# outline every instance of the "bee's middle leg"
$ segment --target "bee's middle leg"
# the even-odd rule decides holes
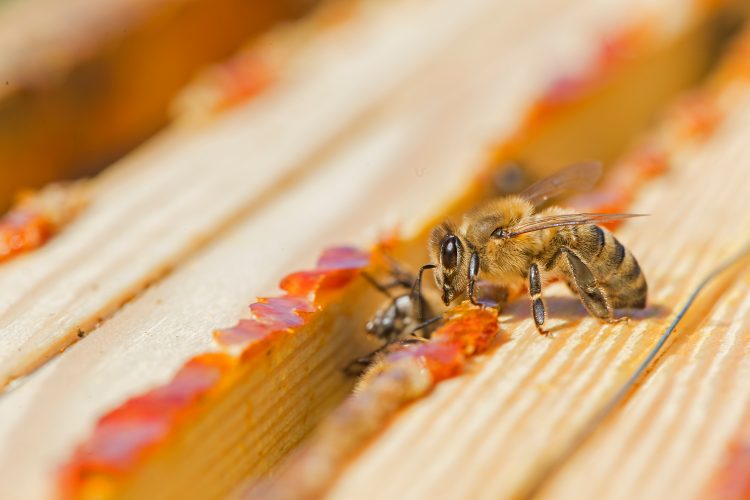
[[[588,267],[576,254],[567,249],[563,251],[568,261],[570,270],[574,280],[575,290],[579,296],[583,304],[592,315],[604,321],[610,322],[614,321],[613,311],[608,302],[605,294]]]
[[[545,306],[541,296],[542,286],[541,278],[537,264],[533,263],[529,270],[529,292],[532,304],[532,313],[538,332],[543,335],[547,335],[548,331],[544,330],[543,325],[545,321]]]

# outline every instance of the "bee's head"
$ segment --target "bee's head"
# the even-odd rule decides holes
[[[454,226],[447,222],[433,229],[429,246],[431,261],[437,266],[434,274],[437,286],[441,290],[443,302],[447,305],[451,303],[455,297],[463,293],[469,284],[467,276],[469,260],[466,243],[457,232]]]

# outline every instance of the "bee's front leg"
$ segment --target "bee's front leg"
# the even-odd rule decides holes
[[[479,255],[475,252],[471,254],[469,265],[468,274],[468,279],[469,283],[468,288],[468,294],[470,302],[474,305],[484,306],[476,300],[475,293],[475,288],[476,280],[479,270]]]
[[[541,296],[542,286],[541,278],[537,264],[533,263],[529,270],[529,292],[532,303],[532,313],[538,332],[543,335],[547,335],[548,333],[543,327],[545,319],[545,306]]]

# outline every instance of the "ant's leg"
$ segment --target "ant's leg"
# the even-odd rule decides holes
[[[368,273],[362,272],[361,274],[363,278],[367,280],[373,287],[388,297],[393,298],[393,296],[389,289],[400,284],[398,282],[385,284],[382,284],[377,281]]]
[[[419,330],[422,330],[441,320],[443,318],[442,315],[438,315],[431,318],[416,325],[410,329],[410,334],[416,337]],[[430,337],[430,334],[426,329],[424,334],[418,337],[425,338],[425,339]]]
[[[415,279],[414,275],[410,272],[405,270],[402,266],[396,259],[386,252],[383,252],[383,256],[388,260],[390,267],[390,273],[394,278],[391,286],[402,286],[409,289],[412,285]]]
[[[403,338],[398,342],[400,346],[406,346],[419,343],[425,343],[430,341],[423,337],[414,335],[410,335],[404,338]]]
[[[544,330],[543,325],[545,321],[545,314],[546,316],[545,306],[541,296],[542,288],[541,278],[537,264],[533,263],[529,270],[529,292],[532,304],[532,313],[538,332],[543,335],[547,335],[548,332]]]
[[[378,352],[374,352],[366,356],[358,358],[353,360],[345,366],[342,370],[345,375],[352,377],[356,377],[362,375],[364,372],[373,362],[377,353]]]
[[[388,342],[375,350],[364,356],[354,359],[343,368],[343,372],[348,376],[359,376],[374,362],[377,356],[391,346],[391,342]]]

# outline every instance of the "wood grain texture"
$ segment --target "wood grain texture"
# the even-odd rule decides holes
[[[247,38],[268,28],[276,22],[303,12],[307,4],[302,0],[258,1],[234,0],[111,0],[105,3],[94,0],[27,0],[9,3],[0,7],[0,209],[6,209],[18,188],[41,187],[44,183],[98,171],[143,141],[166,123],[168,106],[175,94],[201,66],[226,56]]]
[[[698,498],[723,458],[750,403],[750,395],[743,381],[750,367],[747,357],[750,340],[747,327],[748,293],[750,289],[750,275],[746,266],[729,270],[707,295],[716,302],[700,304],[694,324],[681,327],[670,349],[665,353],[638,390],[620,410],[547,486],[542,495],[547,498],[598,498],[605,492],[609,498],[628,498],[635,494],[644,498]],[[707,272],[706,264],[717,264],[719,258],[747,242],[750,237],[750,221],[742,208],[748,195],[745,168],[750,155],[747,145],[747,124],[750,119],[750,99],[745,94],[729,121],[708,147],[695,153],[693,175],[706,180],[697,186],[702,190],[687,198],[704,200],[695,207],[673,207],[684,217],[685,225],[696,222],[702,231],[693,231],[684,246],[702,248],[702,260],[692,270],[684,261],[685,255],[675,251],[660,258],[667,268],[671,259],[695,280]],[[616,488],[612,488],[610,473],[617,470]],[[584,469],[588,479],[585,483],[578,479]],[[716,165],[715,169],[707,169],[706,165]]]
[[[231,115],[209,129],[176,131],[101,178],[94,209],[47,249],[2,271],[15,278],[30,299],[14,312],[19,332],[55,333],[52,320],[43,331],[32,320],[58,310],[68,322],[71,313],[87,318],[103,298],[142,282],[150,265],[171,265],[181,243],[193,248],[202,231],[219,231],[225,218],[240,206],[246,209],[217,241],[180,265],[178,270],[134,300],[65,353],[0,400],[3,442],[8,443],[0,459],[3,477],[13,478],[3,498],[43,498],[50,495],[53,472],[103,411],[169,377],[190,355],[212,349],[211,330],[235,322],[253,296],[272,290],[280,275],[311,262],[318,250],[335,241],[372,241],[378,228],[388,228],[398,219],[420,228],[473,172],[457,166],[482,165],[490,141],[511,131],[524,107],[552,77],[551,61],[585,58],[603,22],[619,10],[572,10],[566,22],[536,23],[536,31],[501,15],[507,7],[493,2],[481,3],[454,47],[448,50],[438,43],[418,77],[399,82],[399,91],[389,94],[389,104],[359,122],[352,116],[363,104],[340,112],[339,106],[352,106],[366,94],[369,102],[386,92],[383,80],[373,80],[384,69],[378,65],[345,84],[338,76],[356,61],[343,58],[338,40],[324,46],[331,54],[331,72],[307,76],[304,91],[273,94]],[[272,144],[263,145],[256,136],[271,107],[301,105],[315,87],[321,96],[334,84],[344,87],[325,115],[307,116],[283,129]],[[325,131],[316,120],[330,120],[341,112],[356,124],[332,148],[315,149],[350,124],[341,117],[335,131]],[[273,191],[274,178],[282,168],[297,168],[295,181]],[[95,245],[86,267],[88,275],[71,264],[82,249]],[[555,39],[563,33],[580,36],[578,45],[556,46]],[[525,14],[535,19],[549,2],[526,3]],[[395,73],[405,61],[390,61],[393,49],[384,50],[376,61],[388,61]],[[174,178],[197,179],[188,189],[175,189]],[[453,6],[430,3],[445,16],[454,17]],[[517,60],[515,78],[505,78],[507,65]],[[426,15],[421,3],[399,6]],[[294,138],[294,150],[271,149]],[[96,292],[80,294],[95,282],[100,286]],[[271,190],[259,201],[251,201],[264,188]],[[249,173],[237,158],[257,166]],[[31,297],[50,296],[50,300],[32,303]],[[505,29],[497,29],[497,19],[504,20]],[[37,278],[21,272],[36,269]],[[67,295],[76,299],[63,308]],[[314,130],[317,136],[300,138]],[[300,165],[294,163],[315,152]],[[351,27],[345,36],[355,36]]]
[[[628,224],[617,236],[636,255],[649,279],[651,308],[628,324],[603,326],[587,316],[581,306],[560,287],[546,291],[554,338],[538,337],[524,301],[509,307],[504,324],[509,337],[477,365],[475,373],[441,385],[431,397],[412,406],[346,469],[329,498],[449,497],[500,498],[523,496],[543,478],[537,476],[635,369],[670,320],[673,312],[711,268],[746,242],[750,229],[750,215],[742,208],[750,193],[745,167],[750,157],[746,124],[750,122],[750,100],[745,86],[729,88],[723,104],[729,116],[707,145],[673,144],[670,172],[642,193],[632,211],[650,213],[652,217]],[[748,405],[741,381],[747,370],[745,325],[746,272],[723,277],[710,293],[703,294],[679,329],[675,343],[628,402],[542,490],[544,498],[698,498]]]
[[[512,132],[525,108],[569,61],[572,66],[592,55],[602,30],[648,12],[650,3],[614,1],[567,8],[563,17],[545,20],[542,14],[568,4],[557,0],[526,2],[510,11],[504,2],[477,0],[462,3],[409,0],[374,9],[314,41],[291,76],[249,104],[200,129],[174,129],[97,180],[92,209],[51,245],[0,270],[0,315],[9,342],[0,357],[6,378],[31,369],[78,336],[78,329],[90,334],[0,398],[0,436],[7,445],[0,452],[0,485],[2,498],[43,498],[51,496],[53,472],[104,411],[168,378],[191,355],[213,349],[211,331],[241,318],[249,299],[272,289],[280,276],[311,261],[320,249],[333,242],[372,242],[378,230],[403,220],[406,235],[423,227],[483,164],[490,143]],[[175,266],[177,270],[143,292],[144,287]],[[124,307],[122,300],[140,294]]]
[[[308,47],[293,78],[279,83],[251,105],[226,117],[207,128],[173,130],[122,162],[95,182],[89,210],[49,247],[0,268],[0,324],[6,339],[0,347],[0,385],[29,372],[84,334],[154,280],[159,278],[242,214],[247,214],[272,198],[307,167],[309,161],[356,124],[359,119],[401,85],[405,86],[453,41],[494,6],[491,1],[478,1],[464,6],[435,2],[425,5],[406,2],[393,9],[377,9],[359,22],[342,26],[336,37],[330,33]],[[302,70],[314,60],[315,70]],[[86,266],[76,266],[85,255]],[[418,89],[428,84],[423,78]]]

